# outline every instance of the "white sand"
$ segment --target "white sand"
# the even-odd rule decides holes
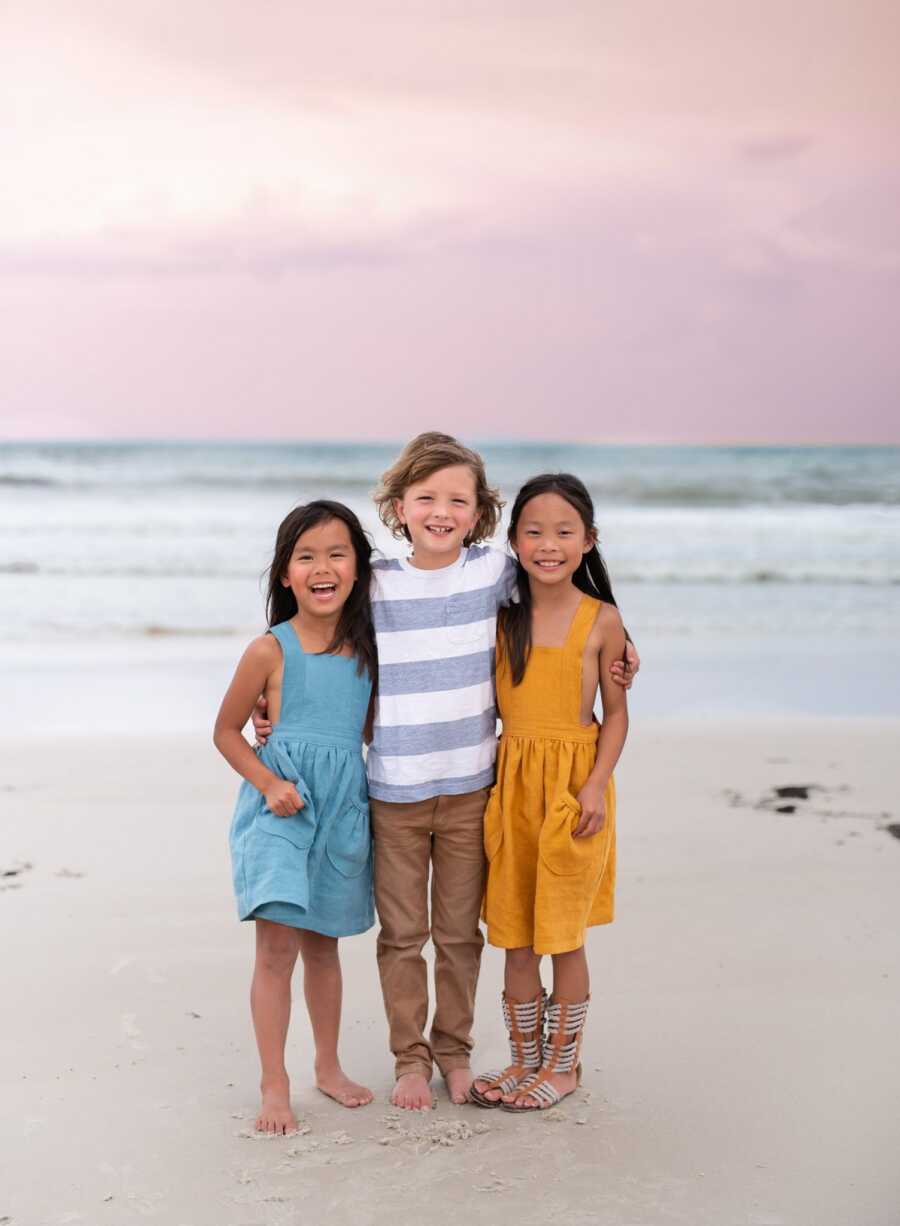
[[[619,920],[588,937],[595,993],[585,1051],[585,1088],[550,1116],[522,1119],[441,1102],[427,1117],[389,1110],[390,1066],[370,935],[345,943],[344,1060],[379,1096],[367,1110],[345,1111],[309,1089],[310,1043],[301,1002],[296,1012],[289,1054],[304,1131],[293,1139],[265,1140],[252,1136],[257,1070],[247,1006],[252,931],[234,921],[225,839],[236,782],[205,740],[7,740],[0,752],[0,871],[33,865],[0,880],[0,921],[3,925],[0,1162],[0,1222],[21,1226],[159,1221],[167,1226],[275,1226],[282,1223],[533,1222],[787,1226],[889,1226],[900,1218],[896,1127],[900,1092],[896,1038],[900,1024],[900,842],[883,828],[900,817],[900,726],[857,722],[716,729],[637,728],[620,772]],[[476,1065],[488,1068],[505,1054],[496,1001],[503,957],[487,950],[479,1001]],[[772,784],[819,783],[830,789],[788,815],[750,808]],[[739,790],[748,805],[733,807],[725,789]]]

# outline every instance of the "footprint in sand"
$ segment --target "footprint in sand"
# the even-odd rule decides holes
[[[141,1041],[142,1037],[142,1032],[136,1022],[136,1014],[132,1013],[124,1013],[121,1018],[121,1023],[123,1032],[133,1050],[138,1051],[146,1050],[146,1045]]]

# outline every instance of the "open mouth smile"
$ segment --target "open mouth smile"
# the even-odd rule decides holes
[[[329,600],[336,592],[338,586],[334,583],[320,583],[311,585],[310,589],[315,599],[322,601]]]

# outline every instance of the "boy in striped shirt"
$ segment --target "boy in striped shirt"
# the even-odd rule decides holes
[[[464,1102],[473,1078],[469,1065],[475,992],[483,943],[479,920],[484,886],[483,815],[494,778],[496,719],[493,673],[497,610],[512,594],[516,571],[512,556],[479,543],[495,533],[502,505],[497,492],[488,485],[481,457],[449,436],[431,432],[413,439],[385,475],[374,498],[381,518],[393,534],[412,543],[411,557],[375,562],[372,601],[379,660],[378,693],[367,766],[375,857],[375,899],[381,927],[377,943],[377,957],[395,1064],[394,1106],[410,1109],[430,1109],[433,1062],[439,1067],[454,1103]],[[421,952],[430,935],[435,949],[435,1011],[429,1037],[425,1035],[428,1006],[427,968]],[[628,685],[638,663],[635,655],[617,678]],[[429,868],[431,872],[430,922],[428,896]]]

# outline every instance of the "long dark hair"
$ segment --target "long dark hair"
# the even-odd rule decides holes
[[[311,529],[332,520],[339,520],[347,527],[356,561],[356,581],[341,611],[333,639],[323,654],[338,653],[345,645],[350,648],[357,662],[357,670],[360,675],[366,668],[374,685],[377,677],[377,656],[369,593],[372,573],[371,560],[372,546],[356,515],[342,504],[328,500],[316,500],[296,507],[287,515],[278,528],[274,553],[268,572],[266,607],[267,622],[270,627],[289,620],[297,613],[297,601],[291,589],[282,583],[299,537]]]
[[[574,475],[566,473],[545,473],[532,478],[520,489],[511,511],[508,535],[510,542],[515,538],[519,521],[526,504],[537,496],[549,493],[557,494],[573,507],[581,519],[588,537],[595,543],[585,555],[572,577],[572,582],[579,590],[597,599],[616,606],[607,569],[596,542],[593,502],[584,484]],[[513,685],[519,685],[523,679],[532,645],[532,599],[528,575],[521,563],[517,561],[517,579],[519,600],[500,609],[498,624],[501,646],[508,659]]]

